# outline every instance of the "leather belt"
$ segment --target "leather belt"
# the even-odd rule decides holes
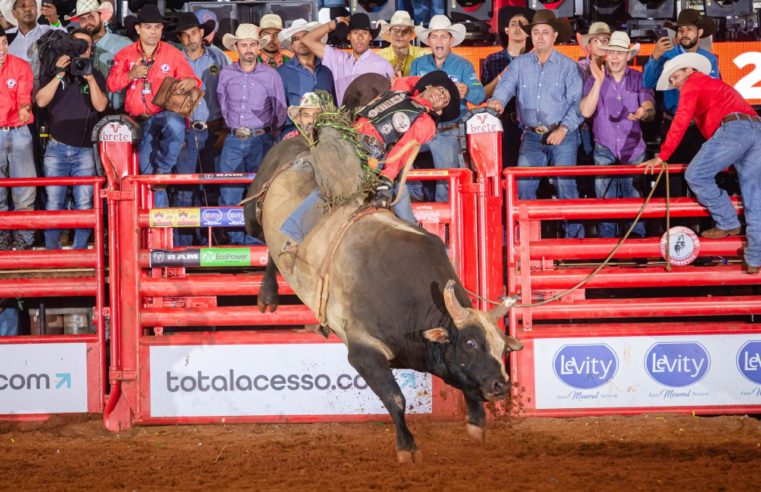
[[[4,127],[0,127],[0,131],[4,132],[8,132],[17,128],[19,128],[20,127],[6,126],[2,126]]]
[[[271,133],[272,129],[271,124],[267,126],[259,129],[241,128],[235,128],[230,130],[232,135],[240,139],[244,140],[248,139],[252,137],[258,137],[266,134]]]
[[[452,124],[444,125],[440,125],[437,127],[437,131],[441,132],[451,130],[459,127],[461,123],[457,122]]]
[[[757,116],[750,115],[745,113],[739,113],[735,112],[737,113],[732,113],[722,118],[721,124],[725,124],[734,121],[742,121],[761,122],[761,117]]]
[[[145,122],[146,121],[154,115],[135,115],[137,116],[133,116],[133,118],[136,122],[141,123]]]
[[[527,127],[529,131],[533,132],[540,135],[544,135],[549,133],[553,131],[559,127],[559,123],[556,123],[548,125],[542,125],[535,127]]]
[[[190,126],[193,130],[198,131],[203,131],[207,130],[208,127],[207,122],[198,120],[197,121],[193,121]]]

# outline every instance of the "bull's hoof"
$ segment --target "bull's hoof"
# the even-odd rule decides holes
[[[470,423],[466,423],[466,430],[468,435],[475,440],[481,443],[485,443],[485,428]]]
[[[268,296],[259,295],[257,298],[257,307],[261,313],[266,313],[268,306],[271,313],[274,313],[277,309],[279,304],[278,295],[271,298]]]
[[[407,463],[412,463],[421,464],[423,461],[422,452],[419,450],[407,451],[397,450],[397,459],[398,463],[402,464]]]

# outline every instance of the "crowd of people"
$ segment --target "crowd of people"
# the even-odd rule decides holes
[[[93,176],[96,172],[90,134],[96,122],[107,113],[126,113],[141,125],[143,137],[138,148],[141,174],[256,172],[267,151],[284,136],[299,137],[320,110],[324,93],[338,106],[349,103],[348,87],[358,77],[371,73],[387,81],[386,92],[358,113],[358,129],[376,145],[380,160],[395,163],[384,171],[377,193],[381,207],[392,201],[397,173],[405,156],[392,150],[413,139],[430,153],[435,169],[465,166],[460,122],[468,106],[486,105],[499,113],[504,125],[502,162],[506,166],[573,166],[586,158],[598,165],[627,164],[661,165],[662,161],[691,162],[686,180],[697,199],[711,211],[717,226],[702,233],[710,238],[739,234],[740,227],[725,191],[714,184],[713,175],[735,163],[745,202],[748,244],[745,256],[749,273],[757,272],[761,261],[761,231],[755,206],[746,199],[758,195],[759,174],[750,172],[759,156],[761,121],[742,97],[720,81],[717,58],[700,46],[700,39],[712,35],[715,24],[696,10],[682,9],[675,23],[665,23],[676,35],[659,39],[642,73],[629,66],[639,47],[626,34],[599,21],[575,36],[588,55],[576,62],[554,48],[574,36],[570,23],[549,11],[507,6],[498,13],[501,50],[484,59],[479,75],[470,62],[452,50],[465,40],[466,28],[442,14],[433,15],[427,26],[417,25],[405,10],[376,25],[362,12],[323,23],[264,14],[257,25],[243,23],[220,40],[229,54],[213,45],[215,22],[199,20],[193,13],[181,13],[171,32],[157,6],[148,3],[137,14],[129,39],[112,31],[113,6],[107,1],[77,0],[75,15],[61,20],[54,6],[34,0],[0,0],[0,60],[0,177]],[[188,186],[154,190],[154,206],[237,205],[243,196],[244,186],[221,185],[218,196],[201,196],[199,190]],[[179,94],[199,87],[205,94],[188,118],[153,104],[158,90],[168,76],[178,81],[173,90]],[[92,188],[48,186],[41,201],[47,210],[92,208]],[[597,198],[640,197],[631,177],[598,177],[593,188]],[[36,204],[35,187],[0,188],[0,210],[33,210]],[[665,120],[661,153],[648,160],[641,124],[657,118]],[[34,231],[0,231],[0,249],[30,249],[35,243]],[[433,189],[408,185],[412,200],[448,201],[447,183],[438,182]],[[552,181],[560,199],[579,198],[577,180],[566,176]],[[595,230],[600,237],[620,237],[624,224],[603,221]],[[520,199],[536,198],[539,180],[523,178],[519,184]],[[12,334],[13,308],[8,305],[0,315],[0,335]],[[198,240],[192,230],[176,231],[175,246],[188,246]],[[46,249],[61,248],[61,231],[47,230],[44,235]],[[565,237],[582,239],[586,232],[581,223],[564,224]],[[71,243],[73,248],[87,248],[90,230],[76,230]],[[229,244],[252,244],[255,239],[235,230],[224,241]],[[719,137],[739,142],[723,153],[713,143]],[[46,54],[51,45],[72,47],[51,59]],[[328,35],[349,44],[347,51],[327,43]],[[370,49],[378,36],[389,44],[377,52]],[[663,102],[656,105],[655,90],[664,90]],[[635,236],[646,235],[641,223],[632,231]]]

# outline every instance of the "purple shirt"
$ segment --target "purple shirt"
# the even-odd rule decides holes
[[[642,76],[640,72],[627,67],[623,77],[619,83],[607,73],[601,87],[600,96],[596,110],[592,118],[595,143],[607,148],[623,163],[628,163],[634,158],[645,152],[645,145],[642,135],[641,125],[639,121],[631,121],[627,119],[627,114],[636,112],[643,102],[647,101],[654,102],[654,96],[652,90],[644,88],[642,81]],[[590,77],[585,82],[583,91],[584,97],[588,95],[594,83],[594,78]]]
[[[217,93],[222,114],[226,123],[229,128],[247,128],[255,130],[271,125],[275,128],[282,128],[286,118],[286,105],[282,81],[277,71],[263,63],[257,63],[251,72],[244,72],[237,62],[224,67],[220,72]]]
[[[360,59],[355,59],[352,53],[338,50],[330,46],[325,46],[325,53],[321,63],[326,66],[332,71],[334,80],[337,102],[341,104],[346,90],[350,83],[358,76],[367,73],[377,73],[386,76],[390,79],[394,76],[392,67],[389,62],[373,52],[369,49],[358,58]]]

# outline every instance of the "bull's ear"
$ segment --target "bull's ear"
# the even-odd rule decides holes
[[[505,340],[507,347],[508,347],[513,351],[518,351],[522,349],[523,348],[523,344],[518,339],[511,336],[505,336]]]
[[[444,344],[449,342],[449,334],[446,329],[441,327],[429,329],[423,332],[424,337],[428,340],[435,343],[440,343]]]

